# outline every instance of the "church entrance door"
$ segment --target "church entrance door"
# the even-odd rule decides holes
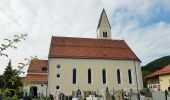
[[[37,87],[36,86],[32,86],[31,88],[30,86],[30,93],[32,97],[37,97]]]

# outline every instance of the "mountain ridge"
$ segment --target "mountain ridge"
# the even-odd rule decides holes
[[[162,68],[169,64],[170,64],[170,54],[169,56],[165,56],[154,60],[146,65],[141,67],[142,71],[145,70],[146,71],[153,72]]]

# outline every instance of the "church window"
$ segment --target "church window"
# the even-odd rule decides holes
[[[58,78],[60,78],[60,74],[58,72],[57,77]]]
[[[132,84],[132,74],[130,68],[128,71],[129,83]]]
[[[60,88],[59,84],[58,86],[57,84],[56,89],[59,90]]]
[[[121,84],[121,79],[120,70],[118,68],[117,73],[117,78],[118,84]]]
[[[106,84],[106,70],[104,69],[103,68],[102,73],[103,84]]]
[[[73,81],[72,79],[73,84],[76,84],[76,69],[73,69]]]
[[[60,64],[58,64],[57,67],[59,70],[61,68]]]
[[[88,84],[91,84],[92,82],[92,74],[91,76],[92,72],[91,74],[91,69],[88,69]]]
[[[107,32],[103,32],[103,37],[107,37]]]

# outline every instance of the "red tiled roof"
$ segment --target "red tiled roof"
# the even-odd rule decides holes
[[[157,76],[157,73],[160,71],[158,70],[146,76],[145,77],[145,78],[149,78]]]
[[[51,42],[49,54],[49,57],[54,58],[79,58],[96,59],[106,59],[123,60],[138,60],[140,61],[136,55],[134,53],[128,46],[124,40],[117,40],[99,39],[82,38],[64,37],[54,37],[53,35]]]
[[[25,77],[21,78],[21,81],[24,83],[29,83],[42,84],[44,83],[45,85],[47,82],[47,75],[39,75],[29,74]]]
[[[169,74],[170,74],[170,64],[166,66],[161,69],[154,72],[146,76],[145,78],[148,78],[160,75]]]
[[[159,70],[158,75],[170,74],[170,64],[166,66]]]
[[[41,60],[37,59],[39,60],[33,60],[31,61],[29,66],[28,71],[29,72],[42,73],[47,72],[47,70],[43,70],[43,69],[47,69],[48,63],[48,61],[46,60]]]

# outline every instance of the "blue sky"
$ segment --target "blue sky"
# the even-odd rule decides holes
[[[98,22],[102,9],[105,8],[107,14],[112,27],[112,39],[124,39],[131,48],[135,53],[142,61],[141,65],[144,65],[151,61],[160,57],[170,55],[170,17],[170,0],[107,0],[0,0],[0,43],[2,43],[4,38],[12,38],[13,34],[28,33],[28,38],[21,43],[17,44],[18,49],[10,49],[6,51],[9,55],[9,58],[4,57],[0,57],[0,74],[2,74],[7,63],[10,58],[12,59],[12,63],[14,67],[21,61],[25,58],[36,55],[42,59],[47,59],[51,36],[64,36],[75,37],[96,38],[96,30]],[[26,71],[27,67],[23,69]]]

